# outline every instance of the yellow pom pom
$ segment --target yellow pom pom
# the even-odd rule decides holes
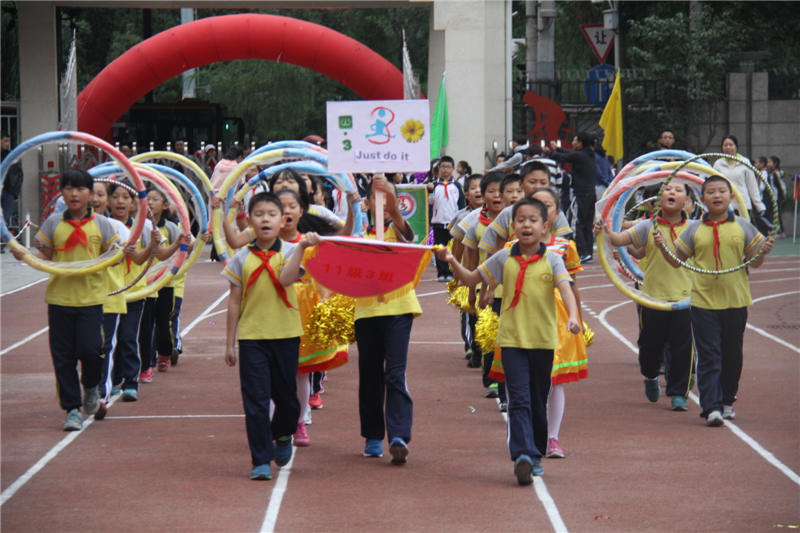
[[[306,333],[310,343],[320,347],[325,347],[335,344],[351,344],[354,340],[354,321],[355,299],[340,294],[336,294],[325,300],[320,302],[314,307],[306,327]]]
[[[593,330],[583,321],[584,332],[584,336],[586,347],[590,346],[594,341],[595,334]]]
[[[499,316],[494,313],[491,309],[487,307],[478,311],[478,316],[475,328],[475,340],[483,353],[493,352],[495,348],[498,330],[499,320]]]
[[[458,287],[458,281],[454,279],[447,283],[446,288],[448,294],[452,295],[454,292]]]

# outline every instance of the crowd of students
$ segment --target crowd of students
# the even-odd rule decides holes
[[[528,154],[483,174],[458,174],[453,159],[444,155],[425,179],[429,186],[438,279],[467,285],[474,311],[487,306],[499,317],[495,350],[483,351],[475,341],[476,313],[465,311],[459,326],[469,367],[480,367],[484,396],[498,398],[500,410],[508,413],[508,445],[516,480],[523,486],[542,473],[541,457],[564,458],[559,436],[565,408],[565,384],[588,377],[588,358],[576,278],[582,270],[581,255],[555,189],[554,160]],[[362,182],[362,194],[353,192],[341,201],[343,218],[326,206],[325,187],[315,179],[286,168],[250,194],[236,209],[241,215],[223,224],[227,244],[238,250],[221,274],[230,283],[224,362],[238,366],[252,466],[250,479],[271,479],[271,462],[284,467],[291,459],[294,446],[310,445],[308,408],[320,407],[321,374],[347,362],[347,345],[316,346],[307,337],[306,328],[313,306],[332,295],[305,272],[303,266],[320,235],[353,234],[353,207],[362,203],[375,222],[375,193],[385,194],[383,239],[408,243],[415,236],[399,209],[395,180],[379,174]],[[687,219],[689,187],[670,182],[661,196],[660,210],[621,233],[609,233],[613,245],[634,247],[645,262],[645,293],[671,302],[692,295],[691,310],[663,312],[641,308],[640,364],[648,400],[659,400],[658,367],[668,352],[667,390],[674,411],[684,411],[695,364],[703,416],[711,427],[733,417],[742,359],[742,339],[751,297],[744,269],[731,274],[690,274],[679,264],[692,256],[695,266],[718,271],[760,254],[750,266],[758,267],[773,244],[745,219],[731,213],[732,189],[727,178],[707,178],[700,198],[708,211],[698,220]],[[61,407],[68,413],[62,428],[75,431],[82,427],[81,405],[88,415],[103,418],[109,395],[119,392],[124,401],[137,401],[139,383],[152,380],[152,368],[165,373],[181,353],[176,326],[185,279],[176,279],[151,297],[133,302],[106,295],[136,278],[152,254],[163,261],[183,243],[194,246],[190,233],[169,220],[167,198],[155,188],[147,194],[152,222],[136,243],[125,246],[122,263],[87,276],[52,275],[46,291],[52,353]],[[382,457],[386,440],[393,465],[408,461],[414,405],[405,380],[412,320],[423,312],[413,289],[386,301],[355,302],[354,327],[358,353],[360,429],[366,457]],[[56,261],[92,260],[119,241],[127,241],[136,196],[123,185],[94,183],[91,174],[71,169],[60,178],[66,210],[47,219],[35,239],[41,256]],[[377,228],[368,227],[363,236],[374,239]],[[223,208],[218,197],[211,208]],[[697,355],[693,361],[692,333]],[[608,230],[598,223],[594,231]]]

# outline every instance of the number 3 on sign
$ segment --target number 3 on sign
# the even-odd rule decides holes
[[[352,145],[350,140],[349,139],[345,139],[344,141],[343,139],[343,147],[344,151],[348,151],[352,149]]]

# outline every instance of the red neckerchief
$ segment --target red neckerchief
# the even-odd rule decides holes
[[[517,305],[521,295],[524,281],[525,273],[528,266],[542,258],[546,252],[546,246],[542,243],[540,243],[539,251],[526,260],[522,256],[518,243],[511,248],[511,256],[517,260],[520,266],[515,283],[515,289],[513,298],[506,310],[507,311]]]
[[[90,208],[87,217],[80,220],[76,220],[69,218],[62,218],[63,221],[73,226],[73,230],[67,239],[64,248],[56,248],[56,251],[65,252],[81,244],[88,249],[89,247],[86,233],[81,227],[95,219],[94,215]]]
[[[276,250],[272,249],[267,252],[265,252],[254,245],[250,245],[250,252],[261,260],[261,265],[255,269],[249,278],[244,292],[246,293],[249,288],[253,285],[264,270],[267,271],[274,286],[276,291],[288,308],[293,308],[288,299],[285,287],[281,284],[269,262],[270,258],[276,254]]]
[[[375,226],[371,226],[373,227],[368,228],[368,234],[375,235],[377,234],[377,230]],[[390,226],[391,222],[387,224],[384,224],[384,232],[386,232]]]
[[[703,224],[706,225],[711,226],[713,230],[713,237],[714,241],[713,250],[713,255],[715,259],[715,269],[719,270],[721,261],[720,252],[720,243],[718,227],[722,224],[733,220],[732,214],[729,214],[727,219],[715,222],[715,221],[708,220],[708,215],[704,215],[703,220]]]
[[[483,208],[480,212],[478,221],[483,225],[488,226],[491,224],[492,220],[488,218],[487,213],[488,213],[488,209],[487,208]]]
[[[126,275],[130,273],[131,268],[132,258],[131,257],[127,257],[125,258],[126,264]],[[133,222],[132,218],[129,217],[129,218],[125,224],[125,225],[128,229],[132,229]]]
[[[675,227],[680,226],[685,224],[687,219],[683,211],[681,221],[674,223],[669,222],[669,221],[661,216],[659,211],[654,217],[659,224],[665,225],[669,226],[670,230],[670,235],[673,241],[674,242],[678,237]]]
[[[446,200],[447,199],[449,199],[448,186],[451,182],[447,181],[442,181],[444,182],[441,182],[444,188],[444,192]]]
[[[299,232],[298,232],[297,236],[295,239],[291,240],[286,240],[286,242],[289,242],[295,244],[299,243],[302,238],[303,234]]]

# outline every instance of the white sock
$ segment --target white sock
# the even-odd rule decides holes
[[[299,422],[304,422],[306,411],[309,409],[308,402],[310,394],[310,382],[307,374],[297,374],[296,378],[297,388],[297,395],[300,406]]]
[[[559,432],[565,409],[565,392],[563,383],[552,387],[549,395],[547,407],[548,431],[548,439],[553,438],[558,439]]]

